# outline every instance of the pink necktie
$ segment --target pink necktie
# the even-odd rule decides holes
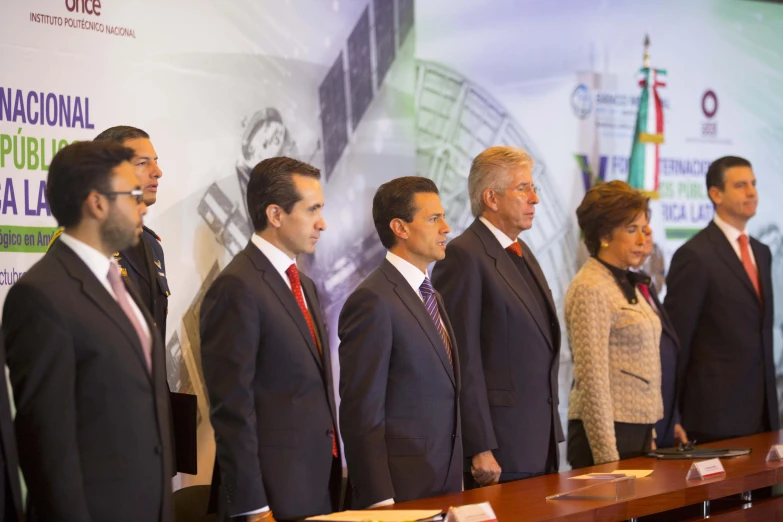
[[[749,240],[747,235],[741,234],[738,239],[740,250],[742,263],[752,284],[757,294],[761,299],[761,290],[757,270],[753,263],[750,255]]]
[[[131,305],[129,295],[122,280],[118,266],[114,263],[111,263],[107,277],[118,303],[135,329],[141,345],[147,365],[148,371],[152,371],[151,352],[151,341],[149,336],[145,331]]]

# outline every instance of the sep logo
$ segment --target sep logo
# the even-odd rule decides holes
[[[581,119],[586,119],[591,114],[593,107],[592,95],[588,86],[584,84],[579,84],[572,93],[570,103],[574,115]]]
[[[88,15],[101,16],[101,0],[65,0],[65,4],[67,11],[74,13],[83,13]]]
[[[717,121],[713,120],[718,110],[718,99],[714,91],[710,89],[703,94],[701,102],[701,108],[706,120],[702,124],[702,137],[707,138],[716,138],[718,133]]]

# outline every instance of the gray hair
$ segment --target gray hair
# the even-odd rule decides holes
[[[472,215],[476,217],[480,216],[485,208],[483,197],[484,192],[489,188],[497,192],[502,192],[507,188],[510,181],[509,171],[513,168],[528,168],[532,170],[535,164],[533,158],[522,148],[510,146],[494,146],[483,151],[473,160],[468,179],[468,189]]]

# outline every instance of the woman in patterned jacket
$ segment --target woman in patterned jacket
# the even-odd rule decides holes
[[[643,455],[651,449],[654,423],[663,416],[659,346],[661,333],[660,319],[636,287],[642,275],[629,271],[629,267],[638,265],[644,252],[645,237],[644,230],[648,223],[648,199],[621,180],[595,185],[586,194],[576,213],[585,243],[591,256],[572,281],[566,294],[565,315],[567,331],[574,360],[574,381],[570,397],[567,458],[574,469]]]

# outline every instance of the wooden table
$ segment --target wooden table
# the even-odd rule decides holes
[[[727,475],[702,481],[685,479],[693,460],[660,460],[643,457],[596,466],[438,497],[397,504],[394,509],[440,509],[446,511],[449,507],[490,501],[499,522],[540,521],[560,520],[573,522],[590,521],[622,521],[677,509],[783,483],[783,462],[765,462],[767,452],[772,444],[783,443],[783,430],[733,439],[705,445],[716,447],[752,447],[751,455],[722,460]],[[583,480],[569,480],[569,477],[596,472],[608,472],[623,469],[654,469],[652,476],[636,479],[636,494],[634,498],[622,501],[582,500],[546,500],[547,496],[573,490],[588,484]],[[773,499],[754,501],[748,506],[739,506],[740,501],[738,496],[735,503],[722,509],[726,511],[741,510],[740,515],[725,520],[775,520],[776,517],[753,518],[752,511],[741,507],[762,508],[783,514],[783,503]],[[723,516],[721,512],[713,511],[712,517]],[[666,520],[678,520],[679,516]]]

